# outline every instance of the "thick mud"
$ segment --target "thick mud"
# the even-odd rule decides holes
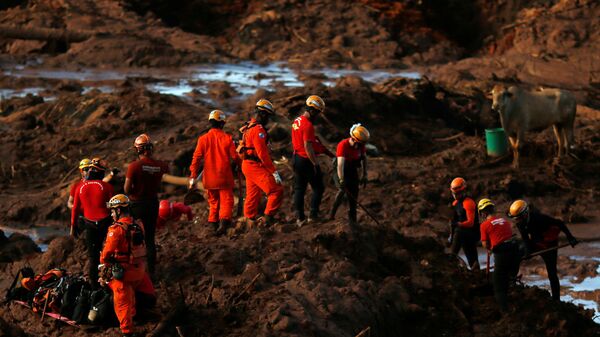
[[[46,41],[0,38],[0,225],[6,235],[0,235],[0,289],[6,288],[19,268],[30,264],[38,273],[57,265],[75,273],[85,270],[84,243],[63,236],[70,215],[66,207],[69,184],[78,179],[76,166],[81,157],[100,156],[119,169],[134,158],[130,145],[137,134],[147,131],[156,143],[156,157],[171,161],[171,175],[185,176],[197,138],[207,126],[208,111],[219,107],[229,115],[225,130],[235,134],[258,98],[269,97],[278,112],[268,131],[287,192],[279,223],[272,230],[237,228],[218,238],[206,224],[207,204],[195,204],[196,221],[175,223],[159,233],[158,310],[166,315],[181,284],[188,311],[169,327],[168,335],[177,336],[176,325],[185,336],[355,336],[368,328],[372,336],[596,336],[600,328],[593,320],[598,310],[599,245],[591,241],[560,251],[559,270],[563,285],[562,302],[552,302],[545,288],[543,264],[534,258],[522,267],[525,284],[511,290],[511,312],[504,315],[498,311],[485,273],[467,271],[457,259],[445,253],[450,196],[448,185],[454,176],[464,176],[474,198],[491,197],[503,213],[514,198],[526,198],[538,209],[567,221],[578,238],[593,239],[598,223],[597,209],[600,160],[600,106],[597,77],[600,5],[593,1],[505,2],[372,1],[278,2],[190,1],[179,11],[168,1],[119,1],[29,0],[0,4],[0,24],[82,31],[94,34],[82,42]],[[336,220],[296,229],[291,210],[292,185],[290,123],[300,112],[306,95],[314,93],[324,98],[328,109],[315,128],[326,146],[332,149],[356,121],[367,125],[372,135],[368,188],[361,190],[360,200],[383,224],[379,228],[361,211],[356,232],[347,227],[343,207]],[[519,170],[511,169],[510,158],[487,158],[483,129],[500,126],[497,115],[491,111],[487,92],[496,83],[517,83],[527,87],[554,86],[573,90],[578,100],[574,156],[555,160],[556,144],[552,130],[527,133]],[[7,336],[118,336],[118,328],[86,333],[44,320],[17,305],[0,307],[0,328]],[[165,184],[160,198],[182,200],[186,189]],[[323,211],[330,207],[335,190],[328,175]],[[123,175],[113,180],[116,192],[122,190]],[[145,333],[154,328],[155,322],[140,326]],[[200,10],[207,20],[192,20]]]

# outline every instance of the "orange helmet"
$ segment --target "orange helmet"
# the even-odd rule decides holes
[[[219,110],[212,110],[209,115],[209,116],[208,120],[214,120],[218,122],[224,122],[225,120],[225,115],[223,111]]]
[[[172,205],[170,201],[166,200],[161,200],[159,205],[159,209],[158,216],[163,219],[167,219],[171,216],[172,210]]]
[[[350,130],[350,136],[356,141],[360,143],[366,143],[368,142],[370,138],[370,134],[368,130],[363,126],[359,123],[352,126]]]
[[[95,169],[99,171],[105,171],[107,166],[107,165],[105,161],[101,159],[96,157],[91,160],[89,165],[87,166],[91,169]]]
[[[307,98],[306,102],[306,106],[311,107],[318,111],[322,113],[325,109],[325,103],[322,98],[316,95],[312,95]]]
[[[457,192],[465,190],[467,186],[466,182],[463,178],[459,177],[456,178],[452,180],[450,188],[452,192]]]
[[[526,201],[522,200],[515,200],[511,205],[508,213],[509,217],[514,218],[519,218],[523,216],[528,214],[529,210],[529,207]]]
[[[265,99],[261,99],[257,101],[256,105],[255,105],[257,109],[265,112],[269,114],[273,114],[276,112],[275,111],[272,104],[269,100]]]
[[[130,200],[126,195],[122,194],[117,194],[111,198],[107,204],[107,208],[111,209],[116,208],[122,208],[129,207],[130,203]]]

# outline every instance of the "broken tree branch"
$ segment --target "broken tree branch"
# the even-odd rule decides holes
[[[35,40],[50,41],[48,40],[62,41],[67,43],[74,42],[81,42],[87,40],[97,34],[92,32],[82,31],[74,31],[65,29],[30,27],[23,27],[11,25],[0,25],[0,36],[7,38],[26,40]]]

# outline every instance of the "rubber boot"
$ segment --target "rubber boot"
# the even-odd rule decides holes
[[[216,229],[216,233],[217,235],[221,235],[226,233],[227,229],[231,227],[231,220],[223,219],[221,219],[218,228]]]
[[[330,212],[329,217],[330,220],[334,220],[335,218],[335,216],[339,207],[342,203],[344,199],[344,194],[346,193],[342,190],[339,190],[336,195],[335,198],[332,208]]]

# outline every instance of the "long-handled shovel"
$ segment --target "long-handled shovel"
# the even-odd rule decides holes
[[[360,203],[351,195],[347,189],[347,188],[344,187],[344,190],[348,198],[354,202],[364,211],[378,226],[381,226],[381,224],[371,213],[371,212]]]
[[[555,250],[566,247],[566,246],[570,246],[570,243],[564,243],[557,246],[545,249],[531,254],[524,257],[523,260],[527,259]]]

